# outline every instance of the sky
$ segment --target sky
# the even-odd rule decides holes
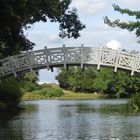
[[[74,38],[69,39],[65,38],[66,39],[62,39],[58,36],[59,32],[59,24],[57,23],[49,23],[51,22],[43,23],[42,22],[36,23],[25,33],[28,39],[36,44],[34,48],[34,50],[42,49],[45,45],[49,48],[57,47],[61,47],[64,44],[69,47],[77,47],[81,45],[82,44],[84,44],[84,46],[93,47],[100,47],[103,45],[109,44],[109,46],[112,46],[116,48],[118,47],[123,49],[140,51],[140,44],[137,43],[138,39],[135,34],[134,32],[130,32],[116,27],[116,28],[109,27],[108,25],[104,24],[104,17],[107,16],[112,20],[114,20],[117,18],[121,20],[122,21],[126,22],[130,20],[136,20],[132,17],[130,17],[126,15],[122,15],[118,12],[114,11],[112,4],[115,4],[114,3],[118,5],[122,8],[128,8],[132,10],[140,10],[140,0],[72,0],[72,2],[70,6],[70,8],[75,7],[78,9],[78,14],[80,19],[82,23],[86,25],[86,28],[80,32],[81,36],[77,39],[72,39]],[[43,70],[40,70],[39,75],[39,82],[41,83],[45,82],[50,83],[57,83],[57,80],[56,82],[55,77],[57,74],[57,69],[54,70],[54,72],[47,71],[47,69]]]

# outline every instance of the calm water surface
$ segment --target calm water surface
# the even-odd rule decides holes
[[[26,109],[22,111],[18,112],[9,113],[0,113],[0,140],[140,140],[140,115],[138,112],[137,114],[129,111],[126,106],[127,100],[88,100],[72,101],[50,100],[44,101],[36,101],[24,102],[23,105]]]

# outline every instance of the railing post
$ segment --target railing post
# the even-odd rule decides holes
[[[15,77],[17,77],[17,73],[16,73],[14,64],[13,57],[10,57],[9,60],[11,64],[14,76]]]
[[[32,68],[32,56],[31,56],[31,52],[27,51],[26,56],[27,56],[27,61],[29,60],[29,68],[30,68],[30,72],[32,72],[33,71],[33,68]],[[28,63],[28,62],[27,63]]]
[[[66,47],[63,43],[63,51],[64,63],[64,68],[66,69],[67,68],[66,63],[66,48],[64,47]]]
[[[138,58],[138,54],[137,54],[134,60],[132,65],[131,76],[133,76],[137,66]]]
[[[98,71],[100,69],[101,57],[101,48],[99,48],[99,55],[98,60],[99,58],[98,62],[97,69]]]
[[[84,55],[83,48],[84,48],[84,44],[81,44],[81,57],[80,55],[81,59],[81,69],[85,68],[84,67],[83,63],[84,59],[83,60]]]
[[[114,72],[117,72],[118,62],[119,58],[120,50],[118,50],[116,57],[115,65]]]
[[[49,70],[50,69],[49,64],[49,58],[48,60],[49,53],[47,47],[48,46],[43,47],[45,48],[45,52],[47,64],[47,70]]]

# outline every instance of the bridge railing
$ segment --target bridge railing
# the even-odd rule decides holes
[[[131,75],[133,75],[135,71],[136,72],[140,73],[140,55],[138,54],[133,54],[125,52],[118,50],[114,50],[103,48],[84,47],[83,45],[80,47],[65,47],[65,46],[58,48],[49,48],[45,47],[45,49],[33,51],[28,51],[24,53],[6,58],[7,59],[0,60],[1,64],[0,69],[0,77],[2,77],[6,76],[10,74],[14,74],[15,77],[19,72],[32,70],[37,69],[41,69],[45,68],[49,69],[54,67],[63,66],[64,66],[65,69],[68,65],[81,65],[82,68],[87,65],[97,65],[97,69],[100,69],[100,66],[107,66],[114,67],[114,71],[116,72],[118,68],[124,69],[131,70]]]

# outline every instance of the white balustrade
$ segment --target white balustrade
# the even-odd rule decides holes
[[[140,55],[136,54],[132,54],[127,52],[125,52],[118,50],[118,51],[110,49],[105,48],[101,48],[85,47],[82,44],[81,47],[65,47],[63,44],[63,47],[57,48],[49,48],[45,47],[45,49],[33,51],[27,51],[27,52],[0,60],[1,65],[0,66],[0,77],[4,77],[9,75],[12,74],[15,76],[19,73],[23,71],[28,71],[47,68],[49,70],[50,68],[57,67],[62,67],[66,68],[67,66],[71,66],[78,65],[82,68],[87,65],[97,65],[97,69],[100,69],[100,66],[107,66],[114,67],[114,71],[116,72],[118,68],[129,70],[131,71],[131,75],[133,75],[135,71],[136,72],[140,73]]]

